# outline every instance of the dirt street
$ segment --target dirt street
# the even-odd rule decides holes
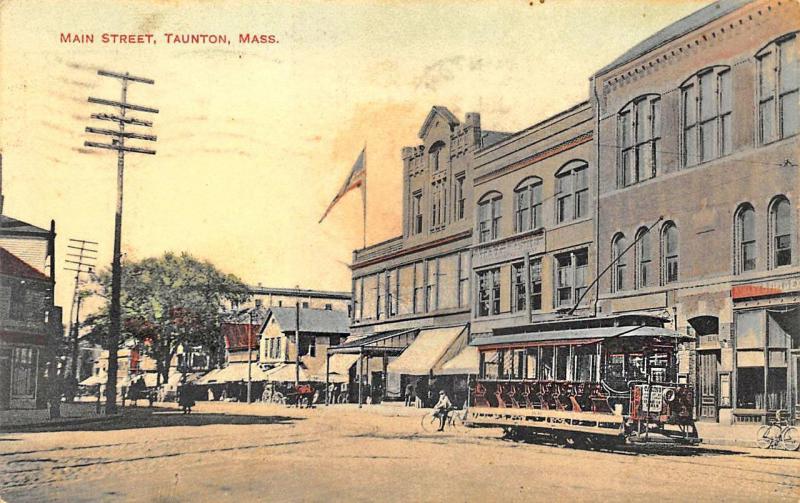
[[[645,454],[575,450],[540,444],[524,444],[501,439],[499,430],[469,430],[442,434],[424,432],[418,410],[384,406],[358,410],[347,405],[305,410],[257,404],[200,403],[189,417],[172,408],[140,409],[114,421],[66,427],[56,432],[7,433],[0,435],[0,497],[8,502],[81,501],[217,502],[226,501],[597,501],[602,499],[665,501],[797,501],[800,496],[800,453],[704,447],[690,455]]]

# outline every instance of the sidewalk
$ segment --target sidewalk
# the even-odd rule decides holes
[[[24,430],[30,428],[46,427],[56,425],[64,425],[107,420],[118,416],[106,416],[103,412],[97,413],[95,403],[77,402],[75,403],[62,403],[60,407],[61,417],[57,419],[50,419],[49,409],[20,409],[0,411],[0,432]]]
[[[707,422],[697,422],[696,426],[703,445],[719,445],[749,447],[757,447],[755,440],[757,431],[761,424],[741,424],[729,425]]]

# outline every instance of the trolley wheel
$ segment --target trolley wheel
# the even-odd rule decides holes
[[[776,438],[780,433],[780,429],[773,425],[762,425],[757,432],[756,439],[756,443],[759,448],[766,449],[770,448],[773,444]]]
[[[783,433],[781,437],[781,445],[784,450],[792,451],[796,451],[800,446],[800,431],[797,427],[789,426],[783,430]]]

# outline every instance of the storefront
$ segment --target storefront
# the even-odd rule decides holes
[[[797,411],[800,377],[800,301],[796,292],[787,294],[782,290],[760,286],[744,285],[733,288],[734,316],[732,395],[730,399],[733,406],[734,420],[738,422],[761,422],[778,410]]]

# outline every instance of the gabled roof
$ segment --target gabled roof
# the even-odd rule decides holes
[[[50,231],[45,229],[40,228],[25,222],[4,215],[0,215],[0,235],[8,234],[13,235],[29,235],[46,237],[50,237]]]
[[[300,308],[300,331],[304,333],[336,334],[349,335],[349,319],[347,313],[339,310],[332,310],[308,308]],[[267,315],[266,324],[273,318],[278,325],[283,333],[294,333],[296,325],[296,309],[289,307],[272,307]]]
[[[448,122],[451,129],[460,124],[459,120],[444,106],[433,106],[425,120],[417,136],[422,139],[426,136],[428,130],[437,116],[441,117]]]
[[[719,0],[687,16],[657,32],[634,46],[609,64],[598,71],[595,75],[600,75],[634,60],[643,55],[682,36],[730,13],[752,2],[752,0]]]
[[[12,276],[20,278],[32,279],[46,281],[50,281],[50,278],[41,272],[14,255],[4,248],[0,247],[0,274]]]

